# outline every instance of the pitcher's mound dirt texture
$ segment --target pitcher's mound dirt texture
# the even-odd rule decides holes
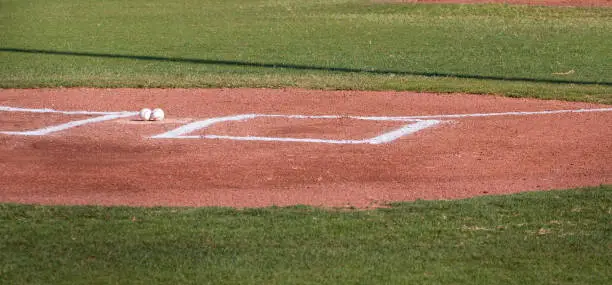
[[[272,141],[241,141],[222,139],[154,139],[150,137],[196,121],[240,114],[340,115],[340,118],[310,119],[271,117],[219,123],[190,135],[215,135],[314,138],[337,140],[367,138],[396,129],[406,123],[390,121],[366,121],[351,119],[347,116],[375,116],[382,117],[493,113],[610,108],[602,105],[457,94],[444,95],[403,92],[331,91],[251,89],[40,89],[0,90],[0,106],[27,108],[49,108],[68,111],[136,111],[144,107],[163,107],[168,119],[162,122],[141,122],[132,117],[90,124],[41,136],[24,136],[0,134],[0,202],[156,206],[224,206],[247,207],[302,204],[339,207],[349,206],[364,207],[381,205],[387,202],[420,199],[449,199],[485,195],[608,184],[612,183],[612,111],[573,113],[519,115],[515,114],[468,117],[441,117],[442,123],[384,144],[337,144]],[[31,130],[83,119],[83,115],[42,114],[0,111],[0,131]]]

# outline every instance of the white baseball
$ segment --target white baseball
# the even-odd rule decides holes
[[[140,110],[139,115],[140,119],[146,121],[148,121],[151,117],[152,112],[151,109],[147,108],[144,108]]]
[[[150,120],[155,121],[159,121],[163,120],[165,116],[164,111],[160,108],[155,108],[154,110],[153,108],[151,115]]]

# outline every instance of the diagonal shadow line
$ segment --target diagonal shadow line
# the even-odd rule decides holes
[[[355,73],[364,73],[385,75],[408,75],[430,77],[445,77],[471,79],[532,82],[541,83],[568,84],[591,85],[601,85],[612,86],[612,82],[600,81],[581,81],[554,79],[543,79],[520,77],[512,77],[490,76],[451,73],[433,72],[419,72],[388,70],[378,70],[354,68],[332,67],[313,66],[276,63],[263,63],[225,60],[216,60],[189,58],[152,56],[129,55],[83,52],[77,52],[31,49],[9,48],[0,48],[0,52],[10,52],[40,54],[77,56],[90,57],[113,58],[143,60],[190,63],[199,64],[226,65],[231,66],[259,67],[266,68],[283,68],[301,70],[308,70],[338,72]]]

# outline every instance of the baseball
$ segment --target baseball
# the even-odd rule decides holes
[[[154,110],[153,108],[151,115],[150,120],[155,121],[159,121],[163,120],[165,116],[164,111],[160,108],[155,108]]]
[[[145,108],[144,108],[140,110],[139,115],[140,119],[144,121],[148,121],[151,117],[152,112],[151,109]]]

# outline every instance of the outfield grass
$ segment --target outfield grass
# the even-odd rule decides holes
[[[363,211],[357,210],[329,210],[305,207],[249,209],[209,208],[152,208],[58,207],[0,204],[0,283],[5,284],[487,284],[610,284],[612,277],[612,185],[574,190],[527,193],[509,196],[494,196],[452,201],[422,201],[396,204],[389,208]]]
[[[0,0],[0,88],[77,86],[120,87],[299,87],[320,89],[405,90],[504,94],[508,96],[585,101],[612,104],[612,9],[475,5],[407,5],[375,4],[368,0],[212,0],[152,1],[34,0],[28,1]],[[61,207],[0,204],[0,284],[435,284],[607,284],[612,282],[612,185],[588,189],[532,193],[454,201],[419,201],[376,210],[331,210],[302,207],[253,209],[191,208]]]
[[[210,0],[156,1],[142,0],[120,1],[68,0],[24,1],[0,0],[0,87],[43,87],[72,86],[125,87],[297,87],[335,89],[384,89],[453,92],[493,93],[519,97],[555,98],[612,104],[612,74],[610,70],[612,39],[612,8],[533,7],[496,5],[417,5],[375,4],[368,0],[339,0],[317,1],[289,0]]]

